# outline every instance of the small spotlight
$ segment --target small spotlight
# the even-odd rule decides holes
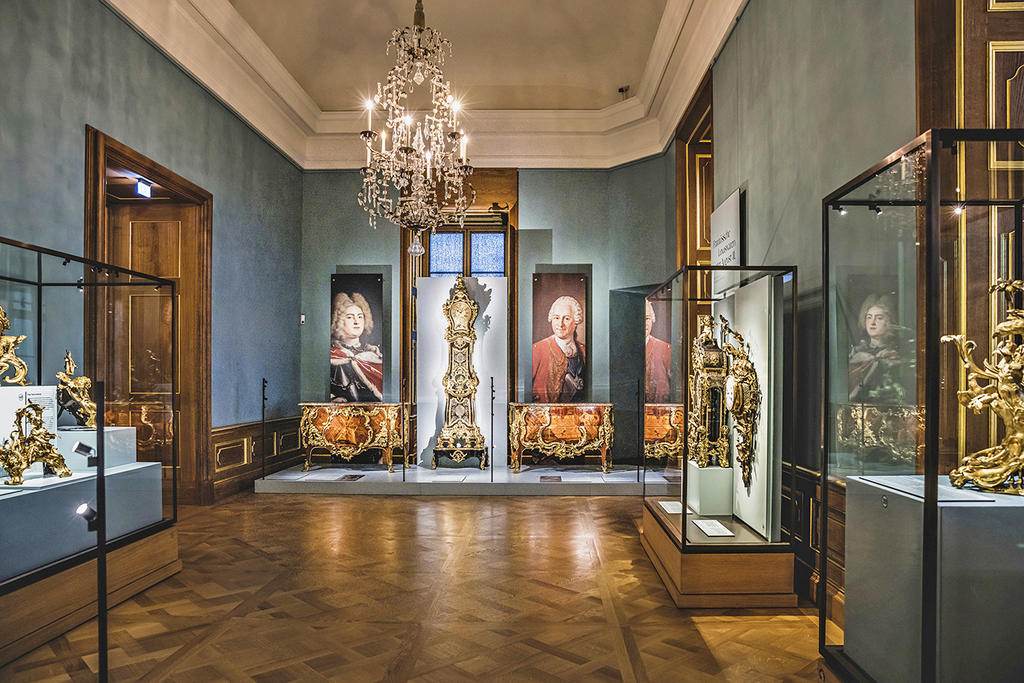
[[[64,258],[62,264],[63,266],[67,266],[70,262],[70,258]]]
[[[954,214],[958,216],[962,214],[965,208],[961,205],[957,205],[954,209]]]
[[[869,205],[869,210],[871,210],[875,212],[876,216],[882,214],[883,212],[881,208],[876,204],[873,204]]]
[[[151,198],[152,194],[152,186],[148,183],[142,180],[138,180],[136,187],[136,191],[138,195],[147,198]]]
[[[79,292],[83,292],[84,290],[84,279],[82,278],[78,278],[76,286]]]
[[[160,291],[162,285],[159,284],[154,287],[154,291]]]
[[[843,216],[847,215],[848,214],[848,210],[844,207],[840,207],[839,210],[839,214]]]
[[[83,502],[76,508],[75,513],[85,519],[88,525],[89,532],[96,531],[98,518],[98,512],[87,503]]]
[[[74,452],[87,458],[87,466],[92,467],[96,467],[98,464],[98,458],[93,447],[80,441],[76,441],[73,447]]]

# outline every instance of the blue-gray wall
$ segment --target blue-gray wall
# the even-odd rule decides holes
[[[391,266],[391,353],[385,371],[385,401],[399,401],[400,323],[400,261],[401,251],[399,229],[387,221],[379,220],[376,229],[369,227],[367,214],[356,202],[362,179],[359,171],[335,171],[331,172],[308,172],[303,175],[303,191],[301,277],[301,306],[306,318],[301,334],[301,392],[303,401],[320,401],[326,399],[329,381],[330,317],[330,276],[341,266]]]
[[[0,234],[76,254],[83,252],[84,155],[85,125],[90,124],[213,193],[212,390],[213,427],[255,420],[260,418],[260,378],[265,375],[270,383],[268,415],[293,415],[299,395],[299,290],[296,285],[300,268],[302,172],[97,0],[3,0],[0,21]],[[80,335],[81,323],[69,324],[73,335]]]
[[[745,187],[748,222],[748,260],[749,264],[798,265],[801,288],[821,287],[821,199],[848,180],[915,136],[914,0],[786,0],[783,8],[775,0],[751,0],[713,67],[714,179],[716,206],[738,187]]]
[[[615,344],[615,336],[609,328],[609,289],[660,282],[675,270],[674,147],[664,154],[608,170],[548,170],[526,169],[519,171],[519,372],[517,396],[528,394],[532,328],[532,276],[538,264],[593,264],[590,334],[592,399],[607,401],[609,389],[609,347]],[[327,351],[329,344],[330,275],[340,266],[383,265],[392,267],[392,349],[386,389],[397,396],[400,341],[399,301],[400,247],[398,229],[382,220],[375,231],[368,226],[366,213],[355,202],[362,176],[356,171],[306,172],[303,182],[303,246],[301,275],[302,311],[307,317],[302,329],[302,400],[321,400],[327,391]]]
[[[714,180],[716,205],[738,187],[746,189],[748,264],[797,265],[801,292],[798,355],[796,462],[816,468],[820,457],[821,373],[824,343],[821,337],[821,199],[916,135],[914,0],[751,0],[713,67]]]
[[[607,401],[609,396],[609,353],[615,351],[616,335],[609,322],[609,290],[658,283],[675,271],[675,149],[671,144],[666,153],[609,170],[519,170],[520,265],[519,270],[519,396],[528,392],[532,331],[532,276],[536,264],[593,264],[589,323],[592,400]]]

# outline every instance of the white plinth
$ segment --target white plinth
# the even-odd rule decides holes
[[[733,515],[733,468],[727,468],[712,466],[703,468],[699,467],[692,461],[687,460],[687,495],[686,500],[687,506],[697,514],[706,516],[727,515]]]

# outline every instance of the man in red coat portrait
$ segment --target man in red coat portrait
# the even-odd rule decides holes
[[[582,400],[584,393],[584,373],[586,353],[584,344],[576,339],[576,329],[583,321],[583,308],[575,298],[570,296],[560,296],[552,304],[547,315],[553,334],[534,344],[532,348],[533,401],[545,403],[570,402]]]
[[[651,335],[656,316],[652,304],[647,300],[645,321],[646,329],[645,357],[646,365],[645,383],[647,403],[668,403],[670,388],[671,345]]]

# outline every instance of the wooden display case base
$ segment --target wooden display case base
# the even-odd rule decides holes
[[[641,543],[678,608],[724,608],[795,607],[798,601],[793,586],[794,557],[793,552],[682,552],[668,532],[645,505],[640,530]]]
[[[82,563],[21,588],[0,596],[0,667],[96,616],[96,559]],[[181,570],[177,532],[171,528],[153,534],[110,552],[107,558],[108,582],[108,606],[113,607]]]

